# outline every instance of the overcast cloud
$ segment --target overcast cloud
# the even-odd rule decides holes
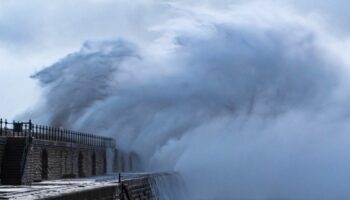
[[[111,0],[80,0],[70,1],[56,0],[52,1],[34,0],[28,1],[0,0],[0,70],[1,90],[0,109],[3,117],[12,117],[34,104],[38,100],[40,92],[36,82],[28,77],[31,75],[69,53],[77,50],[87,40],[102,40],[122,37],[126,37],[131,40],[147,43],[153,38],[156,33],[148,30],[155,24],[161,23],[171,16],[176,15],[176,11],[166,4],[170,1],[138,0],[131,1]],[[347,37],[349,29],[350,14],[348,10],[350,2],[346,0],[338,0],[334,1],[326,0],[285,0],[275,2],[289,6],[308,14],[319,15],[330,27],[337,34]],[[186,0],[184,4],[217,7],[223,7],[245,1],[235,0],[216,0],[190,1]]]

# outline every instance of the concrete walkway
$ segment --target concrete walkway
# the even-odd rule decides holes
[[[66,179],[40,182],[29,185],[14,186],[6,185],[0,185],[0,199],[10,199],[23,200],[44,199],[48,199],[57,197],[66,194],[86,191],[91,190],[98,190],[98,188],[113,187],[118,187],[118,176],[102,176],[100,177],[95,177],[83,179]]]

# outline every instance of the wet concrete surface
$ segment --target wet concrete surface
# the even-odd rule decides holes
[[[0,185],[0,199],[15,199],[22,200],[43,199],[53,197],[67,193],[72,193],[86,190],[90,190],[95,188],[111,186],[118,186],[118,175],[111,175],[109,176],[103,176],[86,178],[78,179],[66,179],[47,181],[37,182],[30,185],[22,185],[18,186],[6,185]]]

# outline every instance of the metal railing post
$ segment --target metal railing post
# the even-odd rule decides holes
[[[23,127],[22,132],[20,132],[16,135],[19,136],[27,136],[28,135],[27,131],[28,133],[28,126],[25,122],[24,125],[24,129]]]
[[[34,136],[36,138],[38,138],[38,125],[35,125]]]
[[[5,123],[4,130],[6,137],[7,135],[7,123],[8,125],[7,119],[5,119]]]
[[[3,125],[2,124],[3,122],[1,117],[0,120],[0,135],[2,136],[3,131],[2,130]]]
[[[49,129],[46,125],[45,127],[45,131],[44,129],[45,133],[45,139],[48,140],[49,140]]]
[[[33,125],[31,119],[29,121],[29,136],[32,137],[32,133]]]
[[[44,139],[43,136],[43,131],[42,126],[39,125],[39,135],[40,139]]]
[[[0,118],[0,136],[15,136],[33,137],[37,139],[46,140],[74,143],[89,146],[109,148],[115,146],[115,142],[112,138],[100,136],[89,133],[74,131],[62,128],[33,124],[31,119],[27,122],[14,121],[10,124],[7,119]],[[10,125],[14,127],[9,126]]]
[[[56,133],[56,128],[52,127],[53,133],[53,139],[51,140],[56,141],[57,135],[56,136],[57,131]]]
[[[16,136],[16,134],[13,128],[12,131],[13,136]],[[13,120],[12,124],[15,124],[15,121]]]

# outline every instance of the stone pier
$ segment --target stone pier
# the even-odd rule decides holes
[[[124,200],[151,200],[160,199],[158,194],[152,186],[153,178],[160,175],[160,174],[129,174],[120,179],[115,175],[97,177],[81,179],[66,179],[49,181],[45,181],[34,183],[31,185],[9,186],[0,186],[0,199],[27,200],[38,200],[42,199],[49,200]],[[171,179],[172,174],[168,173],[169,174],[161,174],[163,176],[167,176]]]

